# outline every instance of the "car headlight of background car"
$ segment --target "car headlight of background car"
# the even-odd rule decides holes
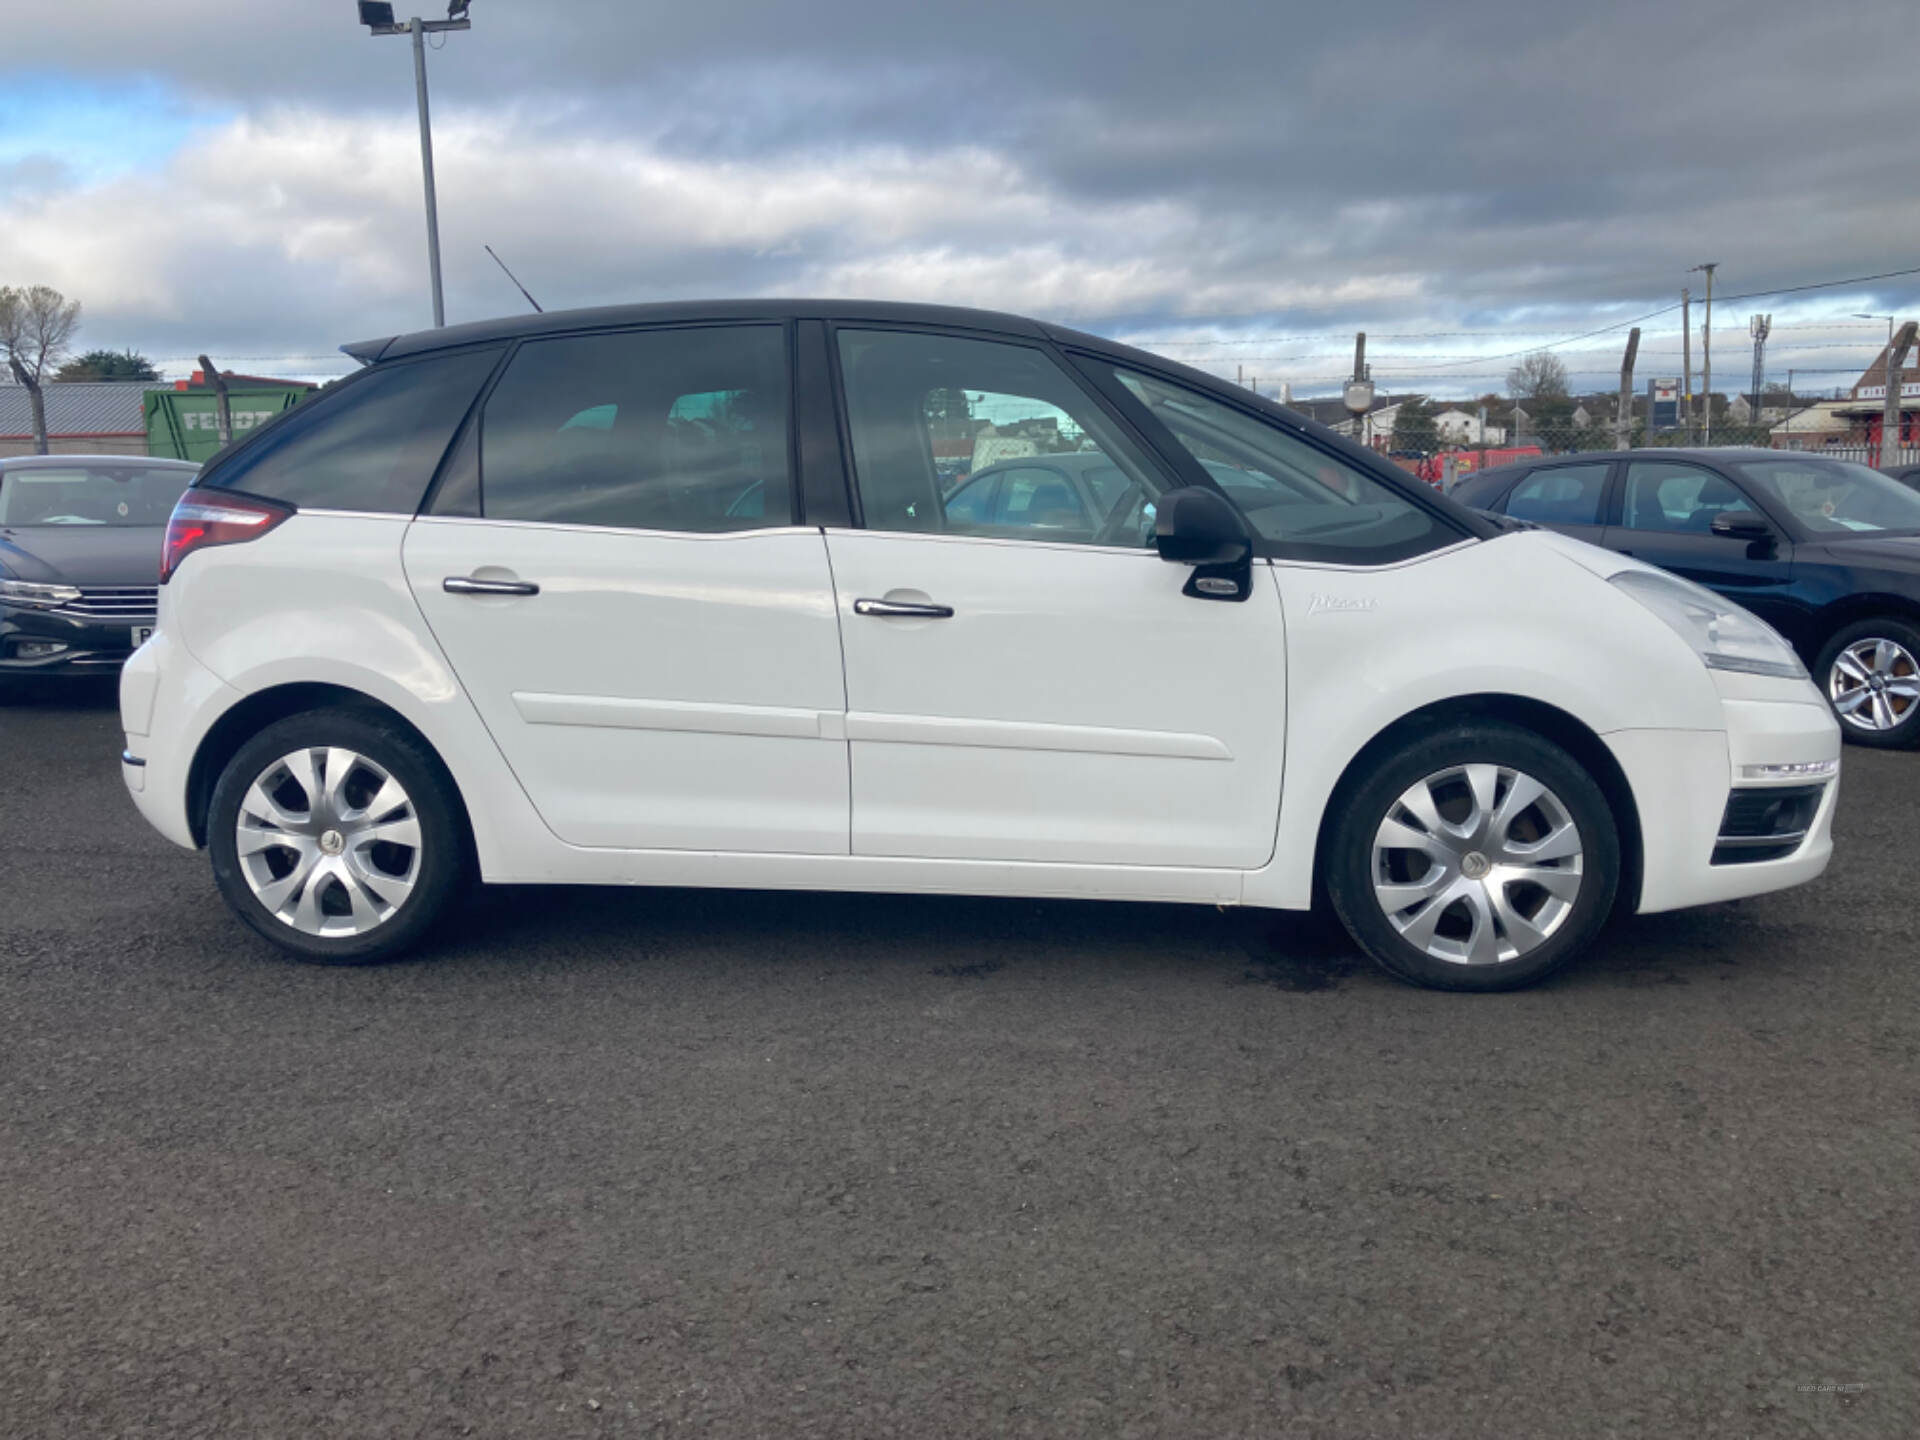
[[[0,579],[0,602],[29,608],[50,609],[81,599],[81,589],[68,585]]]
[[[1808,673],[1788,642],[1766,623],[1701,586],[1658,571],[1635,568],[1615,573],[1609,581],[1664,621],[1690,645],[1705,665],[1712,669],[1792,679],[1806,679]]]

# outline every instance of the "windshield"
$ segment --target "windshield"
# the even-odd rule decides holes
[[[197,473],[187,467],[156,467],[133,462],[123,465],[91,463],[15,468],[0,475],[0,526],[13,527],[60,525],[133,527],[166,525],[175,504]]]
[[[1852,462],[1798,457],[1736,462],[1738,471],[1793,515],[1807,530],[1822,534],[1920,532],[1920,493],[1865,465]]]

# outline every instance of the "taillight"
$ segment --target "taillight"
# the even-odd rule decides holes
[[[198,488],[186,491],[173,510],[166,531],[159,573],[160,583],[165,584],[187,556],[197,550],[252,540],[265,534],[294,513],[293,508],[248,496]]]

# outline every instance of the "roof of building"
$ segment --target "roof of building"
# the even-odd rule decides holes
[[[145,434],[144,395],[150,391],[171,389],[165,382],[47,382],[42,385],[49,437],[71,437]],[[25,385],[0,385],[0,439],[30,436],[33,430],[30,397]]]

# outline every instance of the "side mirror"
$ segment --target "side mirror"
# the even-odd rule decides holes
[[[1225,497],[1207,487],[1193,486],[1172,490],[1155,499],[1155,543],[1162,560],[1196,567],[1182,593],[1195,598],[1244,602],[1251,594],[1253,541],[1240,514]]]
[[[1775,538],[1773,528],[1764,517],[1749,511],[1724,511],[1715,515],[1711,523],[1711,531],[1714,535],[1751,543],[1771,541]]]

